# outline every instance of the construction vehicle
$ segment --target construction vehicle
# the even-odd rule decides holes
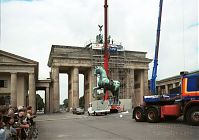
[[[144,104],[139,106],[135,107],[133,111],[133,117],[137,122],[146,121],[151,122],[153,123],[158,122],[161,120],[174,120],[180,117],[181,116],[183,116],[184,121],[185,121],[192,125],[199,125],[199,74],[185,74],[183,71],[181,74],[181,85],[177,94],[168,94],[160,95],[144,96],[143,101],[144,99]]]
[[[184,121],[185,121],[192,125],[199,125],[199,74],[189,74],[186,72],[181,72],[181,84],[177,93],[173,94],[169,94],[159,95],[158,94],[156,90],[156,79],[157,75],[158,57],[159,46],[160,34],[161,20],[162,10],[163,0],[160,0],[159,11],[158,25],[157,30],[156,41],[155,52],[154,63],[151,81],[150,82],[150,90],[151,96],[144,96],[143,99],[144,103],[142,105],[135,107],[133,111],[132,118],[136,120],[138,122],[147,121],[153,123],[159,122],[161,120],[174,120],[180,117],[181,116],[183,116]]]

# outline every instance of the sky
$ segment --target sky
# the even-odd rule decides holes
[[[1,0],[1,20],[0,49],[6,51],[34,60],[39,62],[39,79],[44,79],[49,77],[50,68],[47,65],[50,50],[52,45],[67,45],[84,47],[89,42],[95,40],[95,36],[99,33],[98,28],[98,24],[103,25],[103,10],[104,0]],[[198,0],[164,0],[163,5],[162,21],[161,30],[159,56],[158,75],[157,79],[161,79],[179,74],[180,71],[193,71],[199,69],[199,60],[198,29],[199,25],[198,14],[199,13],[198,6]],[[122,44],[126,50],[147,52],[147,57],[153,60],[155,45],[159,4],[159,0],[108,0],[109,26],[109,33],[115,41]],[[60,74],[60,81],[61,103],[67,96],[67,74]],[[151,76],[153,63],[150,63],[149,80]],[[80,96],[83,95],[83,83],[80,86]],[[81,74],[80,79],[83,77]]]

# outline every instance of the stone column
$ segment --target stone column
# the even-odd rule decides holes
[[[12,107],[16,107],[17,105],[17,73],[11,73],[11,105]]]
[[[165,86],[165,91],[167,95],[169,93],[169,89],[167,83]]]
[[[88,102],[87,104],[88,100],[88,96],[89,92],[88,94],[89,90],[88,87],[89,87],[88,83],[89,85],[88,80],[88,75],[87,71],[84,75],[84,109],[87,110],[88,106]]]
[[[149,94],[148,83],[148,69],[145,69],[144,72],[144,95],[151,95]]]
[[[73,98],[73,106],[74,108],[79,107],[79,70],[76,66],[75,68],[74,66],[72,74],[73,78],[72,86]]]
[[[94,80],[93,82],[92,80],[94,76],[93,75],[92,69],[90,69],[88,73],[89,87],[88,99],[88,103],[90,103],[92,100],[93,84]]]
[[[131,82],[130,78],[131,74],[131,69],[127,69],[129,70],[126,70],[126,75],[124,76],[126,76],[125,80],[126,86],[125,85],[126,90],[127,91],[123,93],[123,99],[125,99],[129,98],[129,96],[131,92]]]
[[[46,112],[44,113],[49,113],[50,111],[50,90],[48,86],[45,91],[45,100],[46,98],[45,103],[45,110]]]
[[[173,84],[173,88],[176,88],[176,84],[174,82]]]
[[[161,86],[159,86],[157,87],[158,91],[157,90],[158,94],[161,94]]]
[[[140,70],[140,104],[143,104],[144,88],[144,71],[142,70]]]
[[[24,96],[25,100],[25,106],[28,106],[29,102],[28,99],[29,101],[28,97],[28,93],[29,87],[28,83],[29,79],[27,78],[28,79],[25,78],[24,84],[24,88],[25,98]]]
[[[90,85],[90,102],[94,101],[95,99],[92,94],[93,94],[93,88],[98,86],[97,83],[97,77],[98,76],[94,75],[94,67],[92,67],[89,75],[90,75],[90,79],[89,77],[90,80],[89,80],[91,84]]]
[[[54,105],[53,98],[53,87],[51,82],[50,87],[50,93],[49,91],[50,94],[49,99],[50,103],[49,104],[49,108],[50,110],[49,109],[50,113],[53,113],[53,105],[54,107],[53,103]]]
[[[33,113],[37,112],[36,111],[36,99],[35,84],[35,74],[33,73],[29,73],[29,105],[32,106]]]
[[[73,111],[71,110],[73,102],[73,99],[72,96],[73,98],[72,93],[72,75],[71,77],[72,73],[71,71],[68,75],[68,111]]]
[[[90,101],[91,103],[92,91],[92,74],[91,70],[88,70],[84,76],[85,77],[84,80],[85,87],[84,85],[85,94],[84,92],[85,104],[85,109],[86,111],[89,106]]]
[[[26,106],[27,104],[26,105],[26,100],[25,87],[26,89],[25,84],[25,79],[24,75],[20,74],[22,75],[18,74],[17,77],[17,106]]]
[[[129,85],[130,90],[127,92],[131,93],[129,94],[131,97],[132,102],[132,106],[136,106],[137,105],[136,102],[135,90],[134,83],[135,83],[134,78],[134,69],[130,69],[129,74],[129,83],[130,87]]]
[[[54,66],[53,68],[52,66],[52,73],[53,87],[53,101],[54,103],[53,108],[53,112],[59,112],[59,68]]]

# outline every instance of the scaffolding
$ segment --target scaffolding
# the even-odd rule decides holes
[[[119,99],[128,99],[132,97],[130,96],[129,96],[134,85],[132,86],[127,86],[127,82],[130,82],[128,76],[128,69],[125,68],[125,63],[128,63],[128,59],[127,59],[125,54],[125,50],[117,50],[117,48],[113,46],[116,46],[117,45],[109,44],[109,73],[108,75],[109,79],[116,80],[118,80],[120,83],[120,88]],[[99,47],[94,47],[92,50],[92,57],[91,59],[93,69],[96,66],[103,66],[104,60],[103,62],[104,57],[103,48],[103,44],[93,44],[96,46],[101,46]],[[112,51],[111,49],[112,47]]]
[[[127,52],[125,49],[121,49],[115,48],[119,46],[120,45],[110,44],[109,43],[109,48],[113,47],[111,48],[113,49],[109,49],[109,71],[108,78],[114,80],[118,80],[120,83],[120,88],[119,99],[132,99],[132,103],[136,103],[136,95],[134,95],[138,92],[137,89],[139,89],[140,81],[137,81],[136,78],[137,72],[135,71],[130,67],[132,62],[132,58],[135,57],[135,61],[139,56],[138,57],[133,54],[134,55],[129,55],[128,50]],[[68,58],[68,59],[72,58],[85,59],[85,58],[91,60],[91,69],[94,70],[96,65],[97,66],[104,66],[104,52],[103,47],[104,47],[102,43],[88,43],[90,44],[85,47],[72,47],[72,46],[67,49],[65,48],[67,47],[59,47],[60,49],[60,59],[61,59],[63,55],[63,58]],[[97,86],[97,82],[96,78],[93,72],[92,77],[93,80],[92,87],[96,87]],[[111,92],[109,92],[109,95],[111,95]]]

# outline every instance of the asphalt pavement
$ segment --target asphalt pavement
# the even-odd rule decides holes
[[[58,114],[43,115],[39,115],[36,119],[39,132],[38,140],[199,140],[199,126],[190,126],[186,124],[180,119],[176,121],[172,122],[149,123],[145,122],[136,122],[132,119],[130,113],[118,114],[112,114],[104,116],[96,116],[78,115],[74,115],[71,113],[56,113]]]

